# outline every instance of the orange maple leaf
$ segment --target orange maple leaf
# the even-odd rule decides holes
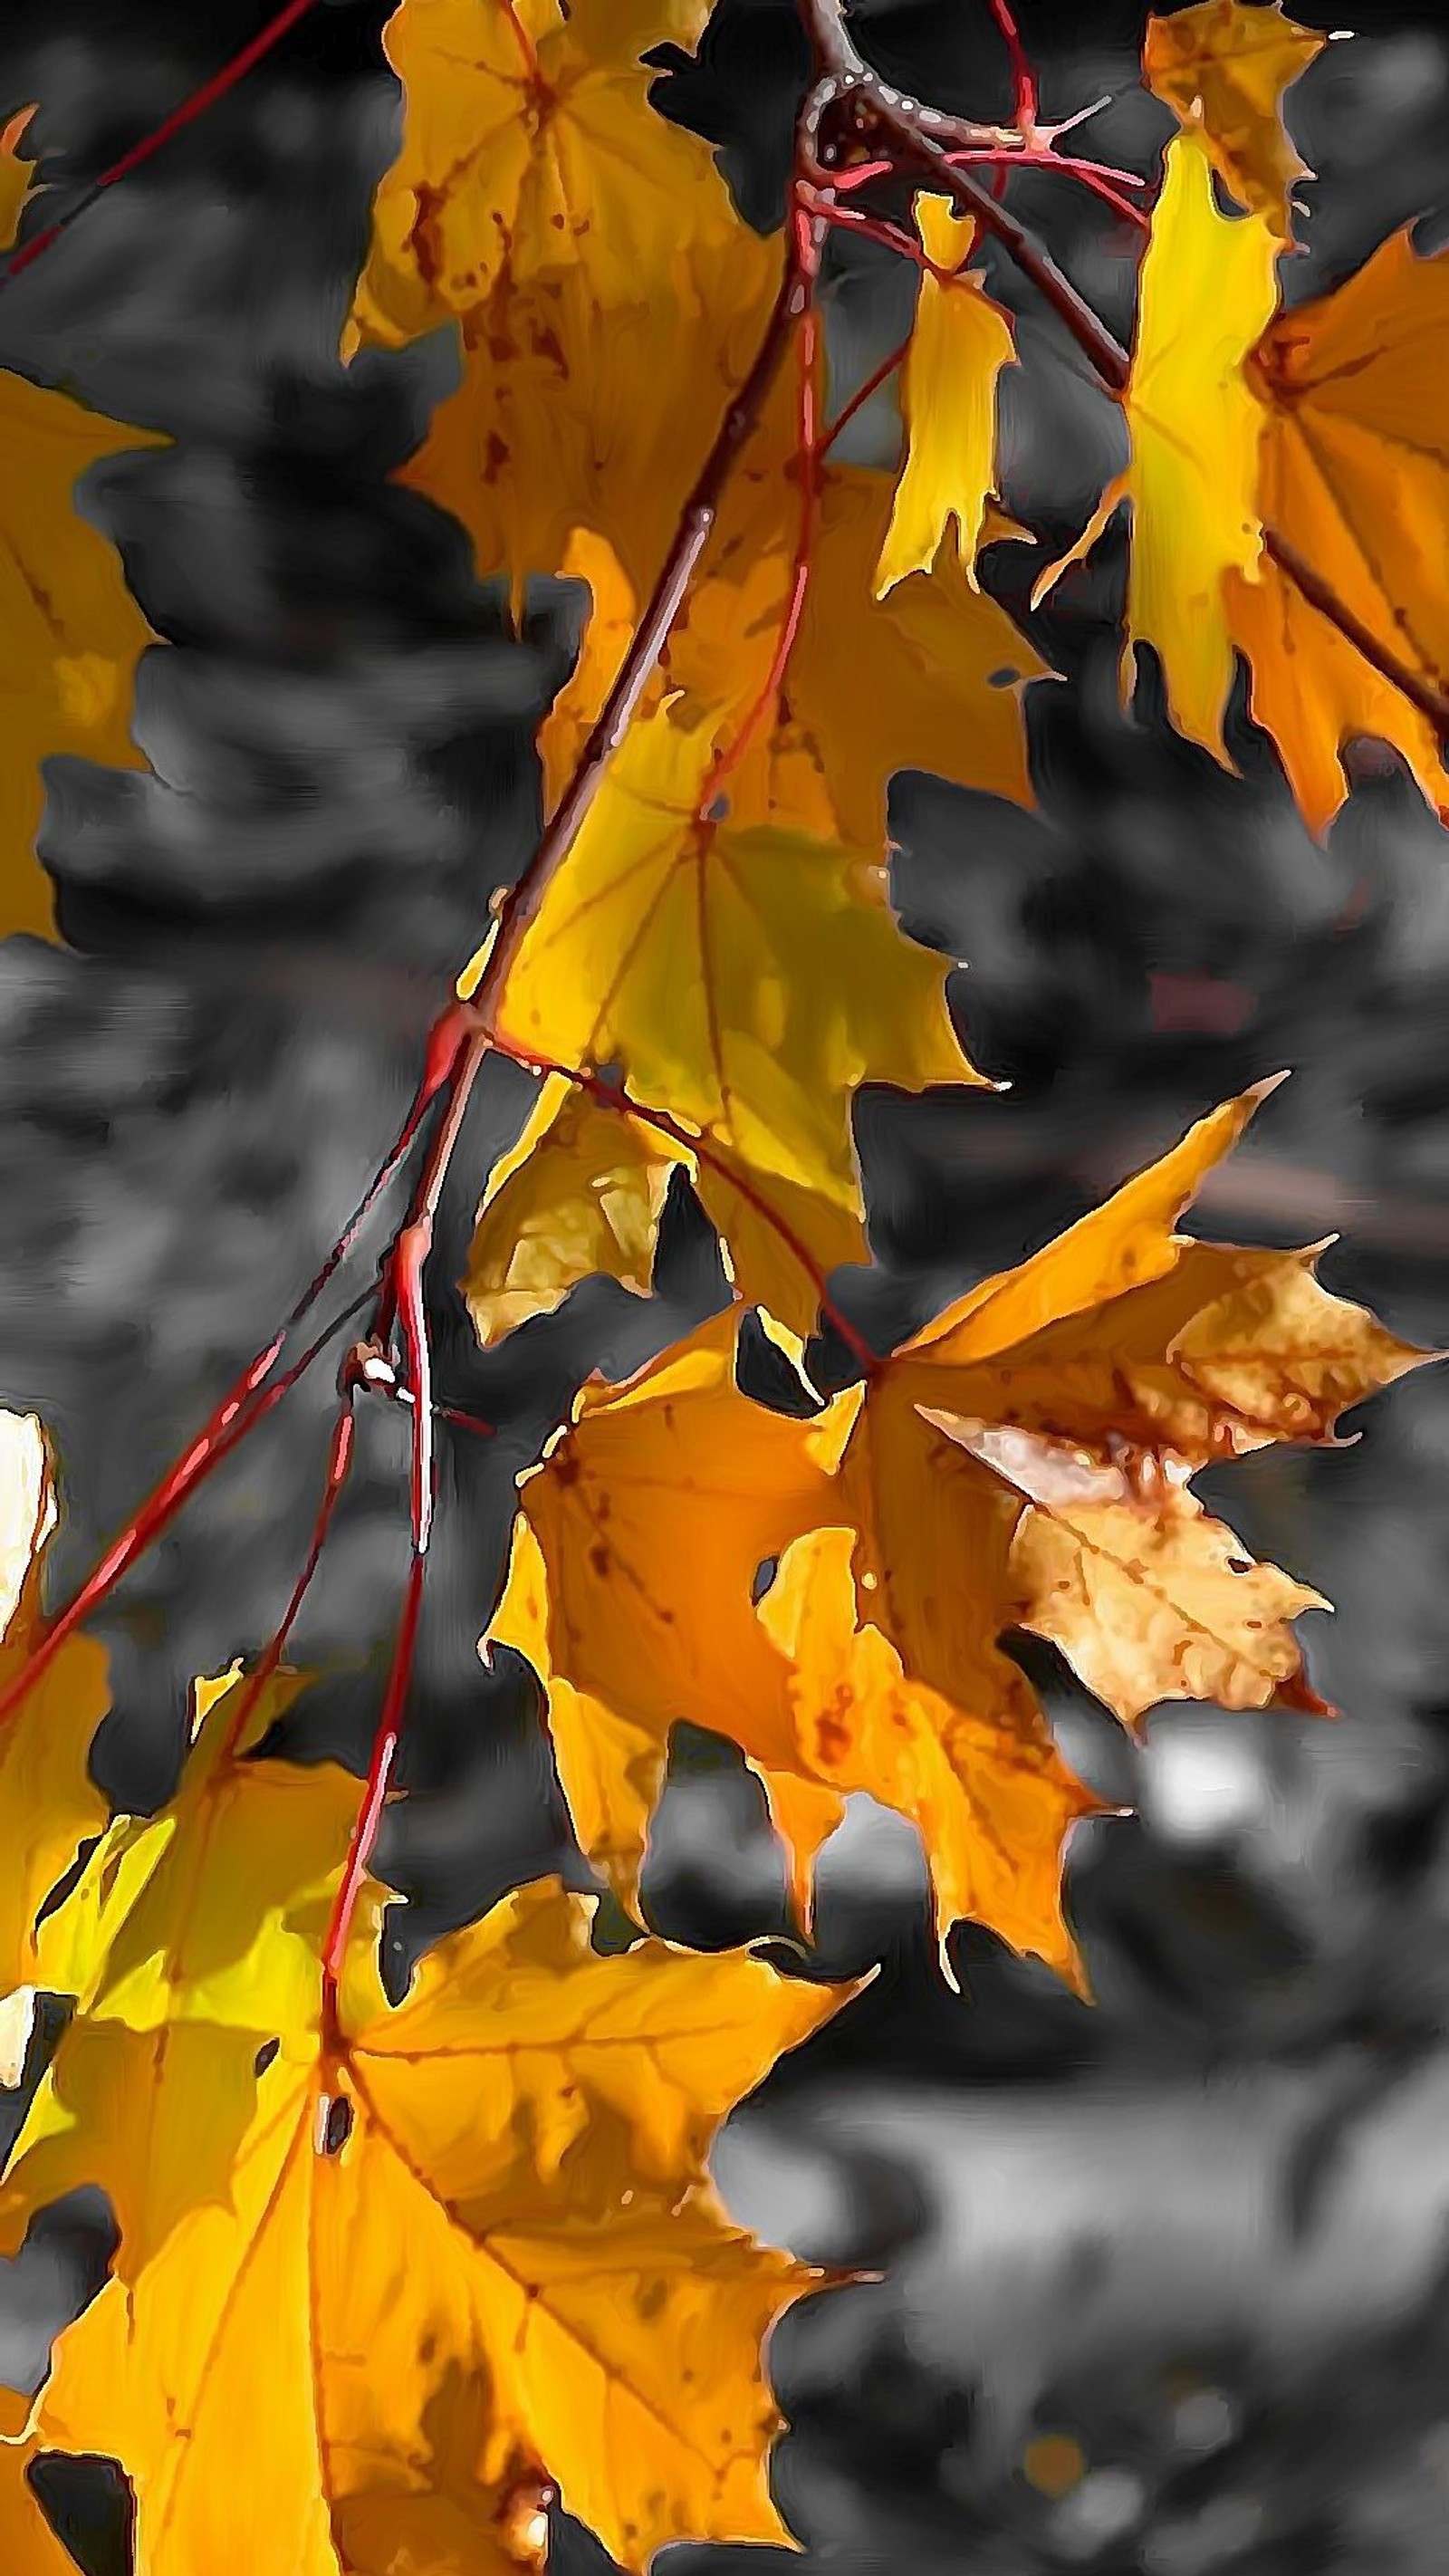
[[[1300,1655],[1289,1621],[1318,1597],[1246,1553],[1186,1488],[1193,1469],[1275,1439],[1326,1439],[1338,1411],[1422,1358],[1315,1282],[1311,1256],[1201,1245],[1173,1230],[1198,1181],[1238,1135],[1259,1096],[1252,1093],[1200,1123],[1176,1150],[1032,1260],[971,1292],[813,1421],[785,1420],[747,1401],[733,1382],[731,1318],[718,1318],[621,1389],[585,1388],[566,1437],[521,1487],[523,1520],[495,1633],[531,1656],[548,1687],[561,1775],[587,1845],[630,1891],[670,1725],[681,1716],[733,1737],[759,1773],[792,1848],[797,1887],[847,1788],[867,1788],[915,1819],[929,1845],[943,1930],[960,1908],[1069,1970],[1072,1951],[1060,1915],[1059,1850],[1067,1826],[1093,1803],[1054,1753],[1031,1695],[996,1640],[1013,1623],[1055,1638],[1089,1686],[1125,1719],[1172,1695],[1258,1708],[1299,1689]],[[843,1533],[854,1570],[854,1596],[841,1580]]]

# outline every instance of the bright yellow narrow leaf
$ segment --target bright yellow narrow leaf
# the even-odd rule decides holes
[[[965,268],[976,234],[974,219],[956,217],[949,200],[922,192],[916,199],[916,222],[931,267],[922,274],[913,332],[901,379],[901,404],[908,446],[874,583],[880,599],[909,573],[929,570],[954,519],[965,578],[975,587],[973,566],[995,477],[995,396],[999,370],[1015,358],[1009,318],[986,294],[982,279]]]
[[[1313,175],[1297,154],[1282,124],[1279,99],[1322,50],[1325,36],[1284,16],[1280,0],[1249,6],[1245,0],[1196,0],[1196,4],[1147,21],[1143,44],[1143,72],[1147,85],[1186,123],[1199,123],[1214,165],[1233,196],[1249,210],[1263,214],[1281,242],[1290,236],[1289,194],[1296,182]]]
[[[843,1790],[865,1789],[914,1821],[931,1860],[938,1933],[942,1944],[954,1920],[967,1917],[992,1927],[1021,1952],[1037,1954],[1069,1979],[1077,1976],[1076,1952],[1061,1911],[1062,1851],[1072,1823],[1099,1805],[1064,1765],[1017,1675],[1017,1723],[1008,1727],[905,1677],[899,1654],[877,1625],[859,1623],[851,1574],[852,1533],[829,1528],[792,1542],[760,1607],[761,1623],[790,1662],[802,1765]]]
[[[1437,354],[1449,329],[1449,256],[1419,259],[1406,230],[1391,237],[1342,288],[1284,314],[1266,333],[1248,371],[1263,415],[1262,518],[1289,540],[1329,590],[1393,656],[1440,690],[1449,687],[1449,438],[1437,400]],[[1229,581],[1233,634],[1251,658],[1253,713],[1274,738],[1307,821],[1317,830],[1332,818],[1348,789],[1340,751],[1351,734],[1377,734],[1400,751],[1434,805],[1445,804],[1444,760],[1432,726],[1270,562],[1255,582]]]
[[[1177,728],[1221,757],[1223,714],[1235,667],[1224,581],[1230,573],[1249,584],[1257,575],[1262,539],[1258,476],[1262,418],[1243,367],[1276,305],[1274,237],[1262,214],[1229,220],[1215,207],[1209,155],[1200,133],[1190,129],[1173,140],[1141,274],[1136,343],[1125,403],[1133,452],[1126,485],[1134,506],[1128,601],[1128,641],[1154,645],[1161,658],[1169,708]]]
[[[744,831],[695,817],[708,769],[708,744],[675,723],[668,708],[632,726],[572,850],[530,924],[496,1005],[499,1034],[512,1049],[576,1067],[617,1065],[634,1097],[704,1130],[753,1170],[775,1174],[858,1215],[861,1203],[849,1126],[849,1095],[862,1081],[881,1080],[910,1089],[973,1078],[956,1042],[945,1003],[946,962],[903,936],[889,910],[883,865],[869,854],[769,828]]]
[[[109,1706],[106,1652],[95,1640],[78,1635],[64,1649],[0,1729],[0,1844],[6,1859],[0,1878],[0,1995],[16,1995],[9,2019],[9,2081],[17,2081],[30,2021],[28,1989],[42,1983],[35,1922],[43,1901],[72,1864],[81,1843],[104,1827],[110,1810],[87,1770],[91,1741]],[[41,1618],[41,1544],[54,1512],[40,1426],[32,1416],[0,1415],[4,1444],[3,1516],[0,1520],[0,1683],[12,1680],[32,1647]]]

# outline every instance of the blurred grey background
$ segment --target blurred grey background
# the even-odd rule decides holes
[[[969,1927],[955,1936],[960,1998],[937,1977],[913,1837],[863,1801],[822,1863],[817,1955],[779,1950],[790,1973],[878,1972],[863,1997],[768,2084],[722,2142],[719,2176],[737,2214],[807,2255],[880,2275],[805,2305],[776,2334],[780,2499],[811,2567],[1266,2576],[1438,2570],[1449,2487],[1449,2051],[1449,1691],[1443,1684],[1449,1382],[1430,1371],[1366,1408],[1347,1452],[1262,1455],[1202,1482],[1250,1541],[1336,1601],[1304,1624],[1312,1679],[1343,1711],[1335,1723],[1162,1707],[1136,1752],[1056,1664],[1041,1679],[1069,1750],[1139,1810],[1076,1836],[1070,1900],[1098,2000],[1091,2009]],[[388,483],[453,379],[447,340],[341,369],[336,343],[399,113],[374,3],[320,6],[236,95],[110,197],[0,300],[0,361],[175,442],[93,470],[80,504],[115,541],[158,643],[136,688],[137,774],[52,763],[42,844],[64,943],[0,945],[0,1398],[41,1412],[58,1447],[66,1518],[51,1575],[67,1589],[308,1277],[398,1122],[426,1024],[540,821],[532,729],[568,666],[584,604],[575,587],[540,579],[517,635],[449,520]],[[1365,744],[1326,849],[1295,820],[1269,746],[1234,712],[1235,776],[1171,737],[1150,666],[1126,715],[1115,682],[1124,556],[1113,540],[1028,625],[1065,678],[1029,695],[1037,813],[906,776],[891,797],[904,917],[972,967],[952,987],[969,1051],[1012,1090],[955,1104],[868,1097],[857,1114],[880,1277],[851,1292],[882,1328],[1039,1244],[1243,1081],[1294,1067],[1195,1219],[1205,1233],[1292,1244],[1339,1232],[1323,1276],[1423,1343],[1449,1339],[1449,882],[1444,831],[1391,761]],[[725,1297],[714,1241],[687,1192],[672,1198],[654,1301],[597,1282],[484,1357],[452,1290],[485,1168],[525,1115],[523,1077],[494,1066],[470,1121],[430,1286],[444,1400],[497,1426],[446,1432],[439,1544],[410,1716],[407,1805],[389,1816],[381,1866],[412,1901],[390,1965],[521,1877],[562,1865],[582,1884],[526,1671],[476,1663],[506,1534],[510,1482],[590,1366],[621,1374]],[[93,1764],[119,1805],[154,1806],[175,1781],[190,1678],[263,1645],[291,1588],[319,1491],[333,1380],[326,1361],[117,1594],[104,1619],[116,1694]],[[1440,10],[1343,4],[1353,24],[1292,93],[1289,123],[1316,171],[1285,293],[1318,293],[1410,217],[1438,244],[1449,177],[1449,29]],[[29,141],[60,206],[262,22],[255,0],[11,0],[0,35],[0,115],[39,99]],[[296,1644],[312,1684],[277,1750],[365,1759],[406,1551],[400,1417],[366,1415],[359,1466]],[[1004,417],[1003,498],[1040,541],[988,557],[987,581],[1023,618],[1033,570],[1074,533],[1119,457],[1116,414],[998,265],[992,283],[1023,315]],[[706,1945],[786,1931],[783,1874],[752,1783],[725,1746],[682,1727],[645,1889],[659,1928]],[[803,63],[791,0],[725,0],[695,68],[666,72],[660,99],[716,142],[748,218],[775,221]],[[1150,170],[1168,121],[1136,83],[1137,8],[1022,7],[1050,116],[1106,98],[1083,137],[1102,158]],[[881,67],[919,95],[1000,116],[1009,94],[986,0],[873,0],[859,24]],[[0,2281],[0,2377],[34,2385],[52,2328],[105,2269],[105,2212],[59,2210]],[[830,363],[842,398],[902,332],[911,288],[884,254],[847,242],[827,278]],[[1014,197],[1119,332],[1131,319],[1130,248],[1106,209],[1027,174]],[[45,2489],[77,2561],[97,2576],[125,2567],[125,2492],[100,2463]],[[889,462],[896,422],[883,396],[853,426],[856,458]],[[669,2565],[748,2576],[771,2552],[669,2553]],[[561,2515],[558,2566],[606,2563]]]

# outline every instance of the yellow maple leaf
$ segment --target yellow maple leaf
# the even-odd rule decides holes
[[[1320,53],[1326,38],[1284,16],[1281,1],[1245,6],[1245,0],[1199,0],[1169,16],[1148,18],[1143,44],[1143,72],[1147,85],[1185,122],[1199,123],[1215,168],[1241,205],[1266,217],[1279,241],[1290,234],[1289,194],[1296,181],[1313,175],[1297,154],[1283,126],[1279,105],[1282,94]]]
[[[1129,576],[1128,633],[1155,645],[1161,655],[1170,711],[1178,728],[1218,753],[1222,748],[1222,715],[1234,671],[1224,582],[1231,571],[1247,582],[1256,575],[1262,544],[1258,494],[1259,414],[1243,368],[1276,303],[1273,239],[1261,216],[1228,221],[1213,203],[1207,156],[1195,134],[1185,133],[1169,147],[1166,174],[1142,271],[1134,363],[1126,398],[1133,452],[1129,478],[1134,520]]]
[[[940,1413],[935,1422],[1028,1504],[1013,1535],[1008,1580],[1015,1619],[1060,1644],[1090,1688],[1129,1723],[1164,1697],[1207,1699],[1229,1707],[1262,1707],[1300,1672],[1300,1654],[1289,1624],[1304,1609],[1328,1607],[1320,1595],[1271,1566],[1252,1563],[1231,1529],[1209,1517],[1170,1467],[1147,1472],[1091,1460],[1080,1443],[1053,1441],[1028,1431],[961,1425]]]
[[[1200,1245],[1174,1228],[1203,1175],[1233,1144],[1262,1094],[1252,1091],[1197,1124],[1177,1148],[1025,1265],[975,1289],[902,1348],[888,1372],[896,1412],[909,1401],[920,1420],[984,1474],[1012,1511],[1005,1583],[1009,1617],[1056,1639],[1088,1684],[1125,1718],[1168,1696],[1206,1696],[1261,1707],[1298,1681],[1300,1654],[1287,1622],[1316,1599],[1271,1568],[1255,1567],[1231,1532],[1204,1516],[1184,1485],[1194,1468],[1277,1440],[1326,1439],[1339,1411],[1423,1360],[1357,1307],[1324,1291],[1312,1276],[1313,1255]],[[933,1580],[929,1548],[906,1576],[913,1587],[899,1636],[908,1663],[928,1674],[935,1653],[926,1589]]]
[[[395,2576],[399,2565],[504,2567],[547,2468],[575,2509],[632,2568],[665,2539],[779,2537],[763,2468],[774,2423],[759,2343],[776,2314],[816,2277],[730,2228],[704,2174],[708,2144],[724,2111],[842,1998],[789,1984],[745,1953],[691,1960],[649,1941],[622,1959],[591,1951],[592,1905],[550,1882],[450,1938],[426,1960],[400,2010],[387,2007],[376,1967],[380,1896],[360,1912],[341,1986],[338,2032],[324,2037],[317,1955],[351,1830],[358,1785],[330,1765],[303,1769],[246,1758],[288,1684],[269,1693],[237,1742],[234,1691],[210,1709],[179,1797],[154,1823],[116,1828],[90,1864],[97,1882],[81,2000],[20,2140],[0,2201],[4,2241],[12,2247],[37,2209],[84,2179],[111,2196],[121,2234],[111,2278],[59,2342],[30,2432],[46,2446],[118,2457],[135,2487],[139,2565],[150,2576],[237,2560],[290,2576]],[[235,2427],[245,2406],[268,2476],[236,2474]]]
[[[495,1002],[495,1027],[510,1050],[579,1069],[617,1065],[635,1099],[697,1127],[755,1172],[771,1173],[857,1214],[861,1203],[849,1128],[849,1095],[861,1081],[884,1080],[909,1088],[974,1079],[954,1037],[944,999],[946,963],[903,936],[888,910],[883,869],[871,854],[775,829],[740,830],[696,815],[709,767],[709,744],[661,711],[632,725],[565,864],[548,886]],[[803,954],[814,960],[808,980],[797,972]]]
[[[1093,1803],[1057,1760],[1019,1674],[990,1644],[991,1690],[973,1696],[972,1675],[956,1670],[950,1696],[906,1687],[893,1638],[859,1633],[831,1546],[790,1548],[812,1531],[839,1529],[859,1500],[832,1472],[818,1427],[772,1414],[738,1394],[733,1375],[734,1320],[717,1318],[622,1389],[585,1388],[566,1439],[523,1484],[509,1583],[489,1634],[527,1654],[546,1685],[559,1774],[583,1844],[630,1902],[671,1725],[680,1716],[732,1737],[760,1778],[787,1852],[797,1903],[808,1922],[810,1866],[851,1788],[865,1788],[917,1820],[941,1863],[941,1928],[964,1906],[1064,1969],[1070,1960],[1055,1869],[1045,1870],[1045,1842],[1055,1865],[1066,1826]],[[990,1614],[991,1586],[948,1480],[953,1445],[943,1441],[944,1472],[907,1403],[904,1452],[887,1460],[905,1531],[928,1552],[938,1529],[949,1534],[949,1592],[931,1597],[924,1613],[943,1639],[934,1674],[952,1662],[955,1602],[970,1600],[964,1632],[975,1640]],[[1019,1509],[961,1459],[1002,1530],[1002,1570],[994,1597],[1005,1598],[1004,1549]],[[997,1820],[1012,1810],[1026,1829],[1014,1859],[994,1839]],[[677,1567],[709,1563],[709,1576],[681,1594]],[[756,1608],[759,1568],[778,1558],[782,1571]],[[831,1418],[837,1435],[855,1400],[844,1399]],[[961,1583],[962,1560],[982,1585]]]
[[[359,291],[359,318],[375,336],[410,337],[447,313],[466,313],[484,304],[500,278],[519,291],[562,273],[579,273],[599,314],[661,302],[681,278],[680,247],[737,227],[709,149],[647,106],[653,74],[639,57],[662,39],[696,37],[707,13],[684,0],[644,9],[613,0],[400,0],[384,35],[388,57],[403,84],[406,112],[401,151],[375,193],[373,245]]]
[[[870,469],[829,465],[822,473],[803,616],[776,704],[728,775],[727,795],[736,824],[774,823],[870,848],[885,840],[887,781],[897,768],[916,767],[1022,801],[1029,793],[1019,690],[1049,669],[999,606],[975,586],[949,536],[928,576],[904,578],[878,603],[875,580],[892,508],[893,478]],[[792,455],[793,417],[779,404],[747,451],[721,507],[720,525],[643,702],[646,713],[677,688],[690,729],[717,752],[729,750],[765,692],[794,579],[800,502]],[[578,664],[539,733],[550,807],[556,802],[630,641],[644,596],[672,535],[683,490],[676,454],[632,481],[617,457],[597,474],[560,450],[568,424],[541,394],[539,431],[528,446],[532,561],[586,580],[593,597]],[[430,445],[403,477],[456,512],[472,532],[484,570],[509,560],[496,505],[502,483],[480,474],[473,442],[478,410],[472,396],[438,412]],[[1019,533],[990,507],[981,533],[983,542]],[[519,370],[508,365],[489,379],[500,402]]]
[[[1449,328],[1449,257],[1418,258],[1406,230],[1391,236],[1342,288],[1282,315],[1265,334],[1248,369],[1263,415],[1261,511],[1368,633],[1437,688],[1449,684],[1449,442],[1426,395],[1424,365]],[[1255,582],[1229,578],[1233,632],[1250,657],[1253,712],[1274,738],[1303,813],[1315,830],[1332,818],[1347,790],[1341,747],[1355,733],[1378,735],[1399,749],[1434,805],[1446,799],[1442,752],[1433,727],[1276,565],[1265,561]]]
[[[922,245],[932,265],[922,273],[912,336],[901,379],[901,404],[908,445],[874,582],[879,599],[909,574],[930,569],[951,522],[955,522],[962,566],[974,587],[973,564],[995,478],[995,399],[998,374],[1015,356],[1009,319],[985,292],[983,280],[965,267],[977,235],[974,219],[956,217],[949,200],[922,192],[914,209]]]

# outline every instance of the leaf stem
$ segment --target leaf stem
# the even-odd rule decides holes
[[[820,442],[819,457],[822,462],[851,419],[895,372],[903,363],[909,351],[911,334],[895,345],[859,385],[824,431]]]
[[[157,126],[134,143],[94,179],[70,207],[13,254],[0,271],[1,291],[32,265],[106,194],[110,188],[152,159],[166,145],[229,92],[317,5],[317,0],[286,0],[286,4],[227,62],[178,105]]]

